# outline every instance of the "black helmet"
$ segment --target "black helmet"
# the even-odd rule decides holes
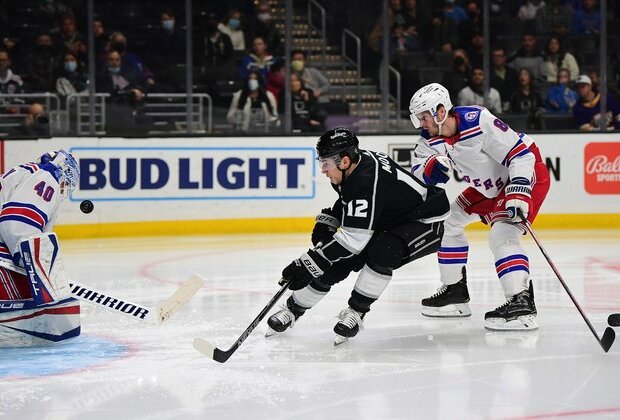
[[[327,158],[335,156],[341,157],[348,156],[354,161],[357,161],[359,156],[359,141],[355,134],[343,127],[339,127],[328,131],[319,138],[316,148],[319,158]]]

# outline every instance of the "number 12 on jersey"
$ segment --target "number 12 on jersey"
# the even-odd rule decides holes
[[[351,217],[358,217],[363,218],[367,217],[368,201],[364,199],[351,200],[347,205],[347,215]]]

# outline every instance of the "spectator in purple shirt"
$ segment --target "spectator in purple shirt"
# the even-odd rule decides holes
[[[606,130],[620,130],[620,106],[612,95],[607,94],[607,111],[605,116],[601,115],[600,102],[600,93],[593,90],[591,78],[586,75],[580,75],[577,80],[577,92],[580,98],[573,108],[573,114],[577,127],[582,131],[592,131],[600,129],[601,118],[605,118],[606,122]]]

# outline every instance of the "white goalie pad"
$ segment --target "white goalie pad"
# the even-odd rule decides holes
[[[69,283],[65,273],[63,261],[57,237],[55,233],[45,233],[28,238],[20,243],[20,249],[25,271],[30,281],[34,300],[37,304],[49,303],[70,297]]]

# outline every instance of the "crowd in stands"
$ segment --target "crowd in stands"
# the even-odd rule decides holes
[[[185,27],[183,9],[171,2],[157,1],[158,8],[138,6],[146,24],[135,26],[114,18],[112,13],[97,15],[94,25],[96,68],[94,81],[88,79],[85,5],[76,0],[28,1],[28,26],[11,25],[18,2],[14,0],[0,0],[0,93],[52,92],[63,98],[75,93],[86,92],[93,81],[97,92],[111,94],[110,106],[119,105],[117,112],[111,111],[121,133],[123,124],[150,124],[142,110],[150,93],[185,92]],[[618,55],[613,44],[608,46],[611,75],[607,103],[608,115],[601,118],[598,72],[598,39],[601,17],[597,0],[491,0],[490,89],[486,104],[496,114],[525,116],[528,128],[543,128],[542,117],[549,114],[573,116],[572,126],[584,130],[597,129],[604,118],[609,129],[620,129],[620,113],[616,95]],[[325,130],[330,102],[339,100],[327,75],[310,61],[306,50],[295,49],[291,55],[291,74],[285,74],[281,6],[267,1],[213,1],[206,6],[195,4],[193,54],[196,86],[214,98],[215,105],[227,109],[223,116],[233,129],[246,132],[279,129],[284,111],[284,87],[286,79],[290,80],[294,132],[321,131]],[[416,88],[431,81],[441,82],[448,88],[455,103],[459,105],[484,104],[484,44],[481,0],[390,0],[388,9],[389,49],[383,52],[383,17],[367,13],[370,24],[357,26],[364,39],[364,64],[387,55],[391,64],[402,73],[404,102]],[[5,113],[27,110],[25,123],[35,121],[40,109],[16,100],[14,108],[8,99],[1,99]],[[325,7],[349,7],[335,1],[325,0]],[[131,122],[123,106],[131,106]],[[430,77],[422,75],[425,68],[431,70]],[[355,13],[365,14],[360,6]]]

